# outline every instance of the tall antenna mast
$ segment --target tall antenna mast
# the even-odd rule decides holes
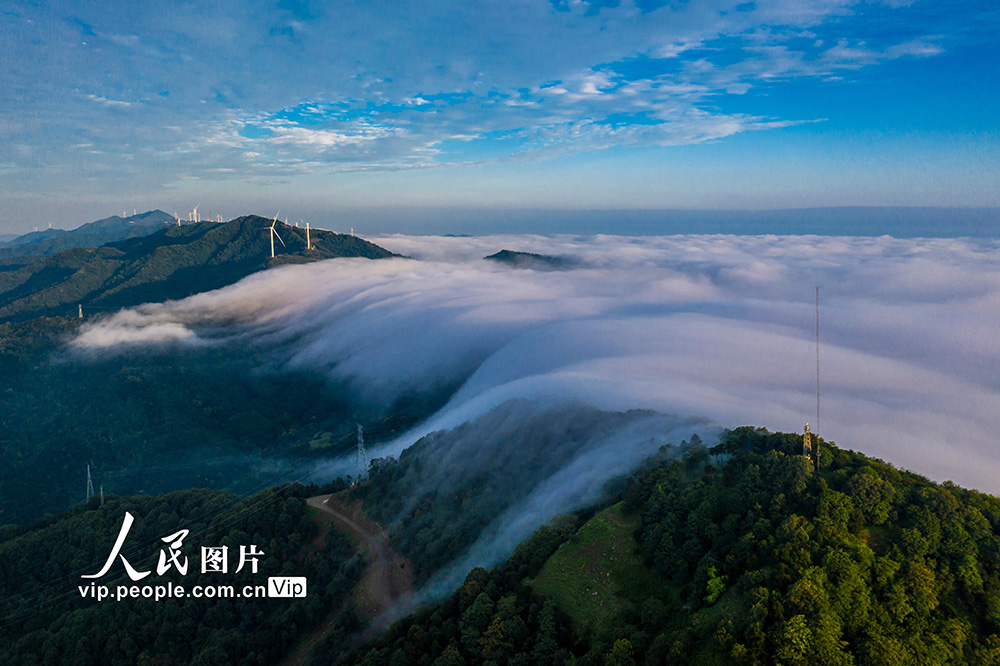
[[[357,448],[356,471],[356,480],[360,480],[365,474],[368,467],[368,461],[365,449],[363,433],[363,428],[361,424],[357,424]]]
[[[90,466],[88,463],[87,468],[87,473],[86,496],[86,502],[94,495],[94,490],[91,475]]]
[[[815,292],[816,296],[816,431],[819,432],[820,422],[820,371],[819,348],[819,286],[816,286]]]

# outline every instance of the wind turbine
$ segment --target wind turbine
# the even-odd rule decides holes
[[[304,222],[300,217],[300,222],[303,222],[305,225],[307,240],[307,250],[313,249],[311,244],[310,235],[310,228],[309,223]]]
[[[195,206],[192,212],[193,220],[195,223],[200,222],[200,219],[198,215],[198,207],[200,206],[200,202],[199,204]]]
[[[276,236],[284,248],[286,246],[277,231],[275,227],[277,221],[277,213],[273,220],[272,224],[269,229],[270,235],[271,259],[275,257],[274,239]]]

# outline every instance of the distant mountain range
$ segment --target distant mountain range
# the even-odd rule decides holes
[[[19,321],[41,316],[75,315],[82,304],[85,314],[184,297],[229,285],[254,272],[277,265],[307,262],[337,257],[361,257],[373,259],[395,256],[391,252],[357,237],[318,230],[311,231],[312,250],[306,248],[306,230],[279,223],[276,227],[286,246],[278,244],[277,257],[271,258],[268,229],[273,221],[251,214],[222,224],[208,222],[181,226],[164,226],[151,233],[97,247],[70,249],[26,263],[17,260],[0,266],[0,321]],[[96,231],[118,228],[114,217],[87,226]]]
[[[50,256],[67,249],[82,247],[96,247],[114,242],[147,235],[163,229],[167,224],[176,224],[175,217],[160,210],[153,210],[127,217],[113,216],[92,222],[71,230],[57,229],[51,228],[18,236],[0,237],[0,260],[24,257]]]

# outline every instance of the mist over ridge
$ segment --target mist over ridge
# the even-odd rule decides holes
[[[175,302],[142,306],[88,326],[72,344],[79,351],[110,353],[123,344],[215,345],[236,342],[269,348],[280,367],[315,369],[349,385],[366,399],[387,405],[402,393],[460,385],[448,404],[427,422],[374,455],[399,452],[425,434],[469,422],[512,399],[573,400],[605,410],[647,409],[727,426],[749,424],[794,431],[815,420],[814,285],[821,287],[822,436],[932,477],[998,493],[1000,484],[989,471],[999,456],[988,444],[1000,423],[1000,386],[995,363],[1000,346],[995,336],[1000,300],[997,242],[990,240],[775,236],[580,237],[500,236],[457,238],[390,235],[369,240],[413,259],[341,260],[269,270],[227,288]],[[481,260],[501,248],[575,258],[575,268],[557,271],[514,269]]]

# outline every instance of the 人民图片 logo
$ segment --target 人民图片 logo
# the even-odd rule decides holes
[[[266,597],[293,598],[306,596],[307,583],[305,577],[269,577],[267,585],[245,585],[241,587],[230,585],[196,585],[189,589],[172,581],[165,584],[118,585],[112,594],[110,587],[92,582],[88,585],[78,586],[81,596],[102,600],[109,597],[119,601],[127,598],[151,598],[157,601],[164,598],[249,598]],[[152,570],[140,571],[128,561],[122,551],[135,519],[131,512],[126,512],[118,535],[104,564],[96,573],[84,574],[80,578],[95,580],[106,576],[117,560],[121,561],[127,575],[135,583],[152,575]],[[190,565],[189,557],[183,553],[184,543],[191,530],[182,529],[160,539],[166,545],[160,548],[155,574],[162,577],[172,569],[182,576],[188,576]],[[200,547],[200,574],[228,574],[230,570],[230,546],[213,545]],[[234,574],[246,569],[250,574],[257,575],[259,558],[266,554],[254,544],[239,546]]]

